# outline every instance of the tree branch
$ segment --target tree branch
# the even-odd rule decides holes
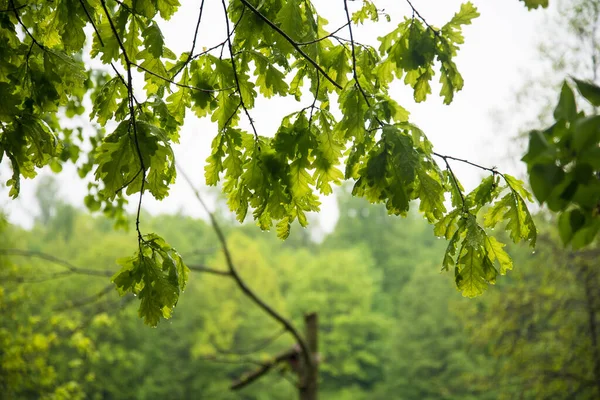
[[[18,256],[45,260],[67,269],[67,271],[54,274],[49,277],[41,277],[32,279],[31,282],[41,282],[45,280],[58,278],[72,274],[77,274],[104,277],[111,277],[115,272],[108,270],[102,270],[83,268],[78,267],[65,260],[43,252],[17,249],[0,249],[0,254],[10,256]],[[24,282],[26,278],[21,279],[15,279],[15,281]]]
[[[216,269],[215,269],[201,265],[187,265],[187,266],[191,271],[202,272],[216,275],[227,276],[231,276],[231,273],[228,271],[224,271]]]
[[[102,289],[96,293],[92,295],[88,296],[72,301],[66,301],[64,305],[55,307],[54,310],[58,312],[81,307],[93,303],[97,301],[112,291],[114,287],[112,283],[110,283]]]
[[[314,365],[309,348],[305,340],[291,322],[280,314],[264,301],[250,288],[239,274],[236,267],[228,247],[226,238],[219,225],[214,215],[209,209],[191,180],[183,170],[178,166],[179,171],[194,193],[195,196],[203,208],[208,214],[210,221],[222,247],[225,256],[226,262],[232,277],[242,292],[260,308],[285,328],[294,338],[299,346],[308,370],[312,371]]]
[[[295,41],[288,35],[271,21],[266,17],[257,9],[250,3],[246,0],[239,0],[247,7],[258,17],[262,20],[274,30],[278,33],[287,41],[291,44],[300,55],[310,63],[331,83],[337,88],[341,90],[343,89],[341,85],[334,81],[321,66],[303,51],[300,44]]]
[[[235,84],[240,97],[240,104],[246,115],[248,119],[254,134],[256,140],[258,141],[258,134],[253,120],[250,115],[245,103],[244,100],[239,81],[237,68],[236,67],[235,58],[232,46],[231,37],[233,33],[230,29],[229,18],[227,12],[227,7],[225,1],[226,0],[222,0],[222,5],[225,19],[227,34],[226,40],[230,54],[233,73]]]
[[[260,351],[264,349],[274,342],[283,335],[286,331],[284,328],[274,335],[263,340],[252,348],[248,349],[240,350],[227,350],[219,348],[216,343],[212,343],[218,353],[225,355],[229,355],[246,356]]]
[[[230,390],[238,390],[248,385],[267,373],[276,365],[282,362],[295,360],[300,355],[301,349],[297,346],[293,346],[293,347],[277,355],[267,362],[263,363],[260,367],[244,375],[230,386]]]

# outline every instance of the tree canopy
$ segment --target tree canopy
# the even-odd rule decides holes
[[[138,246],[133,256],[118,259],[122,268],[112,279],[121,293],[132,292],[140,299],[139,315],[152,325],[169,316],[186,284],[188,269],[178,252],[156,233],[148,233],[140,219],[143,195],[164,199],[178,174],[172,144],[177,143],[186,112],[211,119],[217,127],[204,174],[208,185],[222,184],[229,206],[243,222],[249,212],[262,230],[275,226],[280,239],[288,238],[293,221],[307,226],[307,213],[319,210],[318,194],[326,195],[345,180],[354,181],[352,194],[386,206],[388,214],[407,215],[412,200],[419,200],[418,209],[434,227],[435,235],[449,240],[442,263],[444,270],[454,269],[456,286],[467,297],[480,295],[513,265],[502,243],[487,231],[506,220],[510,241],[536,244],[536,229],[525,202],[533,199],[519,180],[496,169],[435,152],[425,133],[410,121],[408,110],[389,95],[390,83],[400,80],[411,88],[416,102],[425,101],[432,93],[431,82],[437,74],[444,103],[450,104],[464,82],[454,59],[464,41],[463,29],[479,16],[475,4],[466,1],[443,26],[432,26],[410,1],[411,16],[388,15],[371,1],[353,2],[339,1],[347,23],[332,29],[310,1],[252,0],[221,0],[224,36],[218,44],[201,50],[196,36],[189,38],[191,50],[177,55],[166,46],[160,23],[177,15],[178,0],[78,0],[37,1],[1,0],[0,5],[0,130],[0,156],[10,162],[13,176],[7,181],[11,196],[18,197],[21,178],[33,178],[45,164],[59,171],[63,163],[75,162],[81,177],[94,176],[84,203],[92,210],[102,210],[122,223],[127,195],[139,195],[135,225]],[[257,98],[294,97],[299,109],[284,117],[275,133],[259,133],[254,126],[253,113]],[[356,43],[352,29],[361,24],[377,23],[381,17],[394,21],[395,28],[379,38],[377,44]],[[456,162],[467,163],[488,173],[475,190],[466,193],[450,165]],[[95,135],[83,134],[82,129],[67,128],[63,121],[76,115],[88,115],[97,128]],[[528,8],[546,7],[548,1],[524,0]],[[197,27],[203,22],[204,1],[199,2]],[[90,57],[99,60],[104,68],[91,68]],[[134,87],[143,80],[143,90]]]

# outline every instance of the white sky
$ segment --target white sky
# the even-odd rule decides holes
[[[453,103],[447,107],[438,96],[439,86],[433,85],[433,93],[426,102],[419,104],[413,102],[411,92],[400,83],[392,89],[392,97],[411,112],[411,120],[422,128],[433,143],[437,152],[465,159],[488,166],[496,166],[503,172],[515,172],[516,164],[505,159],[506,149],[516,132],[494,132],[491,111],[506,109],[505,104],[513,101],[513,93],[523,83],[522,74],[536,65],[536,45],[539,39],[536,30],[547,11],[528,12],[519,0],[474,0],[481,16],[464,29],[465,39],[456,61],[465,81],[464,89],[456,95]],[[204,161],[210,153],[210,144],[216,132],[216,126],[207,118],[199,120],[189,114],[181,133],[181,143],[174,146],[178,162],[199,185],[204,183]],[[189,50],[195,26],[199,1],[182,0],[183,5],[178,13],[165,25],[161,25],[168,47],[177,53]],[[310,98],[300,105],[293,99],[272,98],[259,101],[251,114],[261,135],[272,136],[283,116],[310,103]],[[149,193],[144,196],[144,209],[152,213],[180,212],[194,216],[203,216],[202,212],[182,177],[172,187],[170,197],[161,202],[155,201]],[[6,189],[0,187],[0,207],[6,211],[11,222],[30,227],[37,208],[34,198],[36,180],[22,180],[20,197],[16,201],[8,198]],[[411,11],[406,2],[397,0],[376,1],[377,6],[391,15],[392,23],[383,21],[378,25],[371,24],[354,29],[356,41],[376,45],[376,37],[390,30]],[[225,34],[221,1],[207,0],[197,47],[214,45],[222,41]],[[441,26],[460,8],[461,0],[413,0],[414,5],[430,24]],[[80,181],[74,168],[67,168],[60,174],[61,196],[80,206],[86,191],[86,183]],[[342,0],[315,0],[314,4],[331,23],[328,27],[331,32],[345,22]],[[454,163],[453,168],[466,188],[472,188],[482,176],[480,170]],[[337,218],[337,210],[334,197],[323,198],[321,221],[325,229],[331,229]],[[9,177],[4,164],[0,170],[0,180],[4,183]],[[362,2],[350,1],[351,8],[357,9]]]

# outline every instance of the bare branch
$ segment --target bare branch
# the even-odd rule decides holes
[[[283,335],[286,331],[284,328],[274,335],[261,341],[259,344],[250,349],[238,350],[227,350],[219,348],[215,343],[211,343],[216,349],[218,353],[226,355],[231,355],[244,356],[259,352],[259,351],[263,350]]]
[[[201,272],[218,275],[225,276],[231,276],[231,273],[228,271],[224,271],[215,269],[201,265],[187,265],[188,268],[192,271]]]
[[[183,170],[178,166],[179,171],[194,193],[197,199],[208,214],[214,230],[221,244],[229,270],[232,276],[240,290],[266,313],[283,326],[294,338],[299,345],[305,362],[308,369],[311,371],[314,366],[310,351],[305,340],[291,322],[281,315],[265,302],[250,288],[239,274],[236,267],[228,247],[226,239],[213,213],[210,211],[191,180]]]
[[[79,308],[97,301],[106,295],[114,290],[114,286],[111,282],[110,284],[106,286],[101,290],[93,295],[84,297],[73,301],[67,301],[64,305],[60,306],[54,308],[54,311],[65,311],[70,309]]]
[[[254,134],[256,140],[258,140],[258,134],[253,120],[250,115],[245,103],[244,100],[239,81],[237,67],[236,68],[235,57],[233,51],[231,37],[233,33],[230,29],[230,27],[225,0],[222,0],[222,4],[224,12],[227,34],[226,40],[230,54],[233,73],[234,78],[236,87],[240,97],[240,104],[246,115],[248,119]]]
[[[43,252],[18,249],[0,249],[0,254],[10,256],[16,256],[41,259],[52,263],[67,269],[67,271],[57,273],[44,277],[37,277],[30,280],[26,278],[19,279],[21,278],[14,279],[14,281],[21,282],[41,282],[45,280],[55,279],[72,274],[77,274],[104,277],[111,277],[115,272],[108,270],[103,270],[83,268],[74,265],[66,260],[54,256]],[[2,278],[6,280],[11,278]]]
[[[302,349],[297,346],[293,346],[293,347],[277,355],[267,362],[262,364],[260,367],[244,375],[230,386],[230,390],[238,390],[253,382],[268,372],[276,365],[282,362],[297,362]]]

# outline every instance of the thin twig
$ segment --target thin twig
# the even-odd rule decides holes
[[[418,11],[413,5],[410,0],[406,0],[410,7],[411,7],[413,14],[417,16],[427,27],[429,29],[437,36],[441,35],[440,34],[439,31],[434,28],[430,25],[428,23],[425,19]]]
[[[501,175],[495,167],[490,168],[482,166],[464,159],[462,159],[446,155],[443,155],[436,152],[432,152],[432,154],[436,156],[445,160],[448,159],[465,163],[483,170],[491,172],[491,173]]]
[[[196,25],[193,39],[191,49],[186,60],[173,75],[171,78],[173,81],[177,75],[187,66],[192,59],[193,54],[196,44],[198,33],[202,18],[204,5],[205,0],[202,0],[199,9],[199,13]]]
[[[18,12],[17,13],[18,9],[23,8],[21,7],[17,8],[15,5],[13,0],[9,0],[11,6],[10,10],[12,10],[18,22],[21,26],[27,35],[31,38],[32,42],[36,44],[40,49],[45,50],[47,49],[43,46],[43,45],[39,43],[26,26],[22,21]]]
[[[348,25],[348,21],[346,23],[327,35],[310,41],[302,42],[297,42],[298,46],[304,46],[317,43],[331,37],[335,37],[336,34]]]
[[[15,249],[0,249],[0,254],[11,256],[16,256],[41,259],[62,267],[67,269],[69,273],[104,277],[113,275],[113,272],[108,270],[102,270],[90,269],[78,267],[67,261],[49,254],[38,251]]]
[[[444,162],[445,162],[446,168],[452,179],[460,195],[463,212],[467,211],[466,208],[466,203],[464,195],[461,189],[458,181],[456,176],[451,167],[448,161],[448,158],[443,158]]]
[[[227,43],[230,54],[232,67],[234,78],[235,83],[240,97],[240,102],[241,106],[245,113],[248,119],[254,134],[256,140],[258,141],[258,134],[253,120],[250,115],[245,103],[244,100],[239,81],[232,45],[230,28],[229,19],[227,12],[227,6],[224,0],[222,0],[222,4],[224,12],[227,34]]]
[[[259,351],[263,350],[273,343],[285,333],[286,333],[286,329],[282,329],[274,335],[261,341],[259,344],[250,349],[238,350],[227,350],[218,348],[216,344],[212,344],[220,354],[228,355],[245,356],[255,353],[259,352]]]
[[[295,48],[298,53],[310,63],[331,83],[337,88],[341,90],[343,89],[341,85],[334,81],[320,65],[303,51],[300,45],[276,25],[265,16],[257,9],[250,3],[246,0],[239,0],[247,7],[257,16],[278,33]]]
[[[202,272],[216,275],[227,276],[231,276],[231,274],[229,271],[225,271],[212,268],[202,265],[187,265],[187,266],[191,271]]]
[[[131,65],[140,69],[147,73],[165,81],[166,82],[182,88],[209,93],[224,91],[233,89],[236,87],[231,87],[220,89],[205,89],[189,85],[178,83],[171,79],[156,73],[132,61]]]
[[[80,4],[82,7],[88,19],[91,24],[102,47],[104,47],[104,43],[102,39],[98,29],[91,16],[87,9],[83,0],[79,0]]]
[[[89,304],[93,303],[97,301],[109,293],[114,290],[114,284],[110,283],[98,292],[92,295],[81,298],[74,301],[67,301],[64,305],[60,306],[54,307],[53,311],[65,311],[71,309],[82,307]]]
[[[359,82],[358,77],[356,66],[356,61],[355,46],[351,21],[349,12],[348,7],[347,0],[344,0],[344,6],[350,38],[352,61],[353,75],[355,83],[357,87],[361,93],[368,107],[370,107],[370,102],[366,93]],[[383,122],[377,119],[381,126]]]
[[[101,0],[102,6],[114,36],[116,38],[125,62],[127,73],[127,82],[126,86],[128,91],[130,120],[131,118],[130,130],[132,126],[134,141],[142,172],[139,200],[138,203],[136,217],[136,229],[138,236],[138,243],[140,250],[140,256],[143,257],[141,247],[144,240],[139,226],[140,224],[140,218],[146,178],[146,167],[145,167],[139,142],[138,135],[135,113],[133,87],[133,79],[131,70],[132,64],[121,39],[119,35],[106,5],[105,0]]]

